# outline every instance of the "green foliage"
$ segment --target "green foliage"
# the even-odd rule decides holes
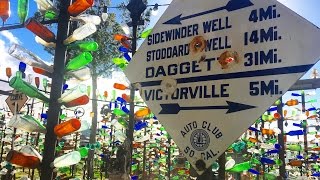
[[[118,43],[113,40],[113,38],[114,34],[123,33],[123,32],[120,25],[116,22],[116,18],[115,14],[109,14],[107,21],[101,23],[97,28],[97,32],[93,34],[90,38],[92,40],[96,41],[99,45],[99,50],[94,52],[92,52],[93,58],[94,56],[93,62],[90,66],[91,66],[92,73],[96,74],[99,76],[107,77],[111,74],[112,70],[116,67],[112,61],[112,58],[117,57],[121,55],[119,51],[118,50]],[[95,68],[91,65],[94,64]]]

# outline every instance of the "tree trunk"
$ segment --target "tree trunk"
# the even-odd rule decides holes
[[[94,149],[90,147],[96,143],[97,122],[97,105],[98,107],[96,94],[97,86],[97,80],[98,76],[96,73],[96,65],[94,61],[92,63],[92,113],[93,113],[91,129],[90,138],[89,142],[90,146],[89,152],[87,165],[88,179],[93,179],[94,177]]]

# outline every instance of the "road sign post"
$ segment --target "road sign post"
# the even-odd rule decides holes
[[[11,93],[5,101],[7,104],[10,110],[13,114],[19,113],[20,111],[23,107],[28,99],[28,97],[24,94],[16,90],[13,90],[12,95]]]
[[[174,0],[155,26],[152,32],[137,51],[125,72],[131,83],[139,83],[141,95],[146,103],[164,126],[173,139],[182,150],[192,166],[196,169],[198,174],[202,174],[227,148],[235,140],[267,109],[280,97],[308,70],[316,63],[320,54],[317,49],[320,38],[320,29],[275,0],[264,1],[258,0],[204,0],[200,3],[193,0]]]

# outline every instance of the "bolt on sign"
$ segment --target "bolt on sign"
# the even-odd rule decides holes
[[[7,104],[10,110],[13,114],[19,113],[20,111],[23,107],[28,99],[28,97],[24,94],[16,90],[13,90],[11,95],[8,96],[8,97],[5,101]]]
[[[201,2],[193,0],[173,0],[173,1],[134,56],[127,68],[125,73],[131,82],[140,85],[140,92],[143,99],[164,126],[176,143],[181,149],[193,167],[201,174],[251,125],[308,70],[316,63],[319,58],[318,42],[320,42],[320,29],[275,0],[201,0]]]

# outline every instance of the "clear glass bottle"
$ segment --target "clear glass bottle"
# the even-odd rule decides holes
[[[53,3],[49,0],[35,0],[36,4],[37,2],[38,9],[43,15],[46,11],[50,10],[54,10],[52,11],[58,12],[58,10],[54,7]]]
[[[27,64],[33,67],[37,67],[45,70],[51,73],[53,72],[53,67],[52,67],[48,65],[41,59],[39,57],[28,50],[17,44],[13,44],[9,49],[8,52],[10,55]]]
[[[73,21],[79,21],[85,24],[86,23],[92,23],[96,25],[100,25],[101,22],[101,18],[99,16],[95,15],[86,14],[82,14],[80,15],[79,15],[75,17],[73,17],[69,18]]]
[[[66,74],[69,76],[71,76],[81,81],[83,81],[87,80],[91,78],[91,75],[90,68],[85,66],[86,67],[81,68],[77,70],[72,71],[68,71]]]
[[[37,43],[49,48],[55,48],[56,47],[56,43],[52,42],[49,42],[49,43],[40,38],[41,37],[35,36],[35,40]]]
[[[40,121],[29,115],[25,115],[17,114],[12,117],[8,123],[8,126],[16,128],[22,130],[26,132],[33,132],[46,133],[46,129],[40,122]]]
[[[51,165],[52,167],[56,167],[56,168],[69,166],[79,163],[81,159],[81,155],[80,152],[76,151],[74,151],[69,153],[56,158],[52,163]]]
[[[73,42],[78,40],[82,40],[87,37],[96,32],[97,30],[96,26],[92,23],[86,23],[86,24],[76,29],[71,36],[68,37],[68,38],[64,40],[64,44],[67,45]]]
[[[68,90],[64,93],[62,95],[58,100],[59,103],[66,103],[78,98],[84,95],[86,95],[87,91],[87,87],[85,85],[81,84],[77,86],[69,90]]]

